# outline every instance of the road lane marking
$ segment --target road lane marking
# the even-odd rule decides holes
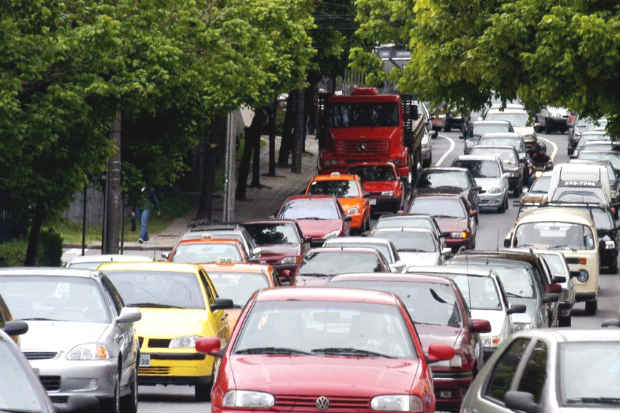
[[[454,140],[451,138],[447,136],[443,135],[438,135],[438,137],[449,140],[450,146],[450,147],[447,152],[442,155],[442,156],[435,164],[436,167],[440,166],[450,153],[454,150],[455,144]]]
[[[546,142],[552,146],[553,148],[552,154],[550,155],[550,159],[553,161],[558,151],[558,146],[552,141],[548,139],[543,137],[538,137],[542,140]]]

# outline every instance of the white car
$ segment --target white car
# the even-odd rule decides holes
[[[346,237],[331,238],[325,241],[323,245],[324,248],[334,247],[337,248],[371,248],[377,250],[384,258],[389,265],[391,272],[396,272],[400,273],[404,270],[405,264],[401,259],[395,246],[390,240],[374,237],[350,236]]]
[[[481,187],[481,191],[479,195],[479,207],[481,210],[486,209],[491,209],[499,212],[503,212],[508,209],[509,183],[508,181],[509,173],[504,172],[501,162],[497,155],[462,155],[452,162],[452,166],[462,168],[468,169],[474,178],[477,186]]]
[[[95,270],[101,263],[116,262],[153,262],[155,258],[151,257],[138,255],[104,254],[102,255],[92,255],[78,256],[71,259],[66,265],[66,268]]]
[[[531,138],[535,139],[537,136],[533,126],[529,120],[529,115],[523,108],[507,108],[503,110],[500,108],[492,108],[487,113],[484,120],[491,121],[501,121],[499,120],[509,121],[514,129],[515,133],[524,138]]]
[[[391,241],[395,246],[401,261],[407,266],[412,265],[439,265],[443,263],[445,257],[452,252],[449,248],[442,249],[441,242],[433,232],[427,229],[415,228],[385,228],[371,230],[370,236],[385,239]]]

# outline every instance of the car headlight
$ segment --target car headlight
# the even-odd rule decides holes
[[[589,277],[589,274],[587,270],[582,270],[584,269],[578,271],[578,273],[577,280],[583,283],[588,281]]]
[[[533,323],[521,322],[514,322],[513,325],[513,331],[516,332],[520,331],[534,328]]]
[[[353,207],[349,209],[348,208],[347,214],[358,214],[359,212],[359,208],[357,207]]]
[[[104,360],[109,359],[109,353],[106,346],[100,343],[87,343],[76,346],[69,351],[66,357],[69,360]]]
[[[502,192],[502,188],[498,186],[493,186],[495,187],[491,187],[487,192],[493,194],[497,194]]]
[[[382,191],[381,194],[383,196],[393,196],[393,191]]]
[[[606,240],[605,243],[605,249],[615,249],[616,246],[614,241],[612,240]]]
[[[271,393],[242,390],[229,390],[224,396],[222,401],[223,407],[242,408],[270,408],[274,406],[275,398]]]
[[[422,401],[419,397],[410,395],[383,395],[373,397],[371,401],[371,409],[378,411],[394,411],[417,412],[424,412],[424,407]]]
[[[536,173],[534,174],[536,179],[537,179],[541,177],[543,173],[543,172],[539,170],[534,172]]]
[[[463,361],[461,356],[460,355],[456,355],[452,358],[453,359],[440,361],[434,364],[434,366],[446,367],[455,368],[462,368],[463,364]]]
[[[328,239],[338,237],[340,235],[340,231],[338,229],[337,231],[333,231],[329,233],[324,236],[324,239]]]
[[[468,237],[468,233],[466,231],[462,231],[460,232],[454,232],[450,233],[450,237],[454,239],[464,239]]]
[[[483,346],[486,347],[492,348],[496,347],[500,344],[501,340],[501,336],[483,336],[481,337]]]
[[[282,264],[296,264],[297,262],[297,261],[296,257],[285,257],[279,262]]]
[[[180,336],[182,337],[177,337],[171,340],[168,347],[171,348],[195,348],[195,344],[197,339],[201,337],[198,336]]]

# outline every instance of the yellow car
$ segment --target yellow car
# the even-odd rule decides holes
[[[134,325],[140,340],[139,370],[138,377],[139,383],[145,385],[166,384],[194,385],[196,399],[202,401],[208,400],[212,383],[215,359],[211,356],[206,356],[196,351],[195,343],[198,338],[203,337],[218,336],[225,346],[230,336],[230,331],[223,310],[234,307],[231,300],[218,298],[217,292],[205,270],[195,264],[179,264],[163,262],[151,263],[103,263],[97,268],[109,277],[121,296],[126,306],[138,307],[142,314],[142,319]]]

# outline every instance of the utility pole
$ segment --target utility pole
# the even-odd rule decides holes
[[[236,187],[235,189],[236,180],[235,176],[236,164],[236,154],[235,135],[233,117],[233,112],[229,112],[227,116],[227,127],[225,158],[225,177],[224,196],[223,217],[223,222],[228,223],[234,221],[235,199]]]
[[[296,91],[296,96],[295,131],[293,164],[291,170],[292,172],[300,174],[302,171],[302,157],[304,149],[305,127],[304,95],[305,91],[303,88]]]
[[[118,254],[119,248],[119,239],[121,223],[122,206],[121,191],[121,112],[117,111],[114,119],[111,123],[110,139],[115,147],[115,152],[108,161],[106,178],[105,201],[104,238],[102,241],[102,250],[103,254]]]

